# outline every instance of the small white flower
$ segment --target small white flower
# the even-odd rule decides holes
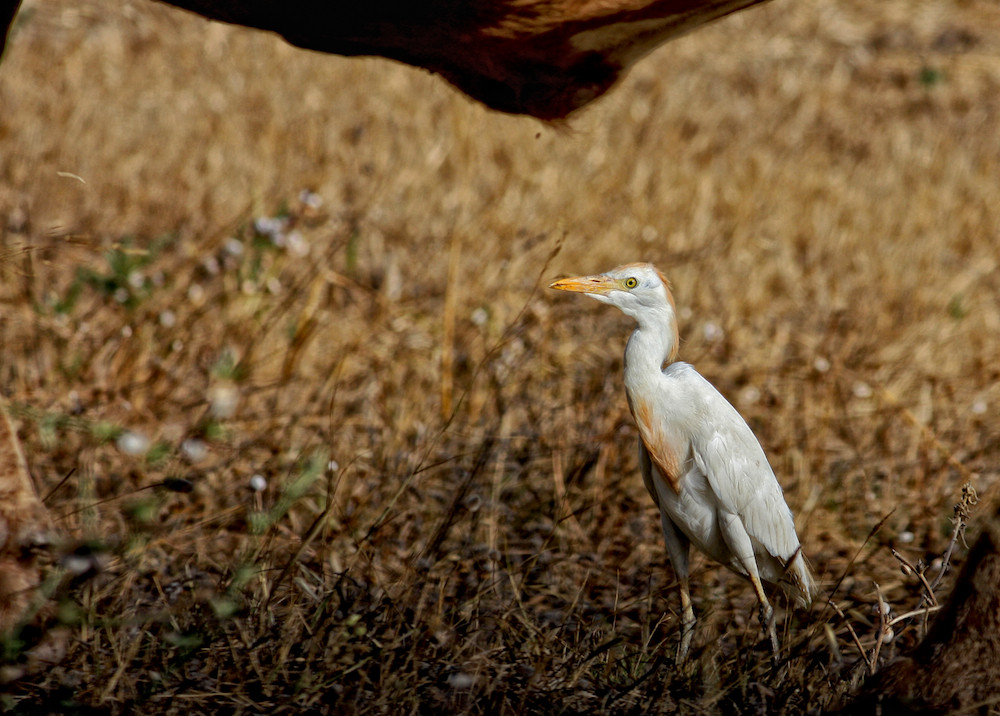
[[[973,414],[980,415],[987,413],[987,405],[986,401],[982,400],[978,400],[973,403],[971,407],[971,411]]]
[[[183,441],[181,445],[181,450],[188,459],[192,462],[198,462],[204,459],[208,453],[208,447],[203,440],[196,438],[188,438]]]
[[[339,463],[335,460],[331,459],[328,463],[327,468],[329,472],[335,472],[340,469]]]
[[[899,542],[905,544],[911,543],[914,541],[915,537],[914,533],[910,531],[901,531],[897,537]]]
[[[250,487],[255,492],[261,492],[267,488],[267,480],[260,474],[254,474],[250,479]]]
[[[257,233],[263,235],[269,235],[273,237],[277,234],[281,233],[285,227],[286,220],[276,217],[260,217],[254,220],[254,228]]]
[[[92,560],[88,557],[74,554],[70,554],[62,557],[60,561],[63,567],[68,571],[77,575],[83,574],[90,570],[92,566]]]
[[[761,391],[755,386],[746,386],[740,393],[740,403],[747,405],[751,405],[757,403],[761,396]]]
[[[715,342],[721,340],[724,335],[723,329],[717,324],[713,322],[708,322],[704,324],[703,333],[705,340],[709,342]]]
[[[208,395],[210,406],[210,410],[213,416],[218,419],[226,419],[232,416],[236,411],[239,401],[239,391],[235,384],[226,381],[215,383],[209,388]]]
[[[128,284],[134,288],[143,288],[145,281],[145,279],[142,273],[138,270],[134,270],[129,273],[127,280]]]
[[[299,200],[305,205],[313,209],[319,209],[323,203],[322,197],[315,193],[307,189],[303,189],[299,195]]]
[[[855,397],[863,399],[870,397],[873,393],[872,388],[866,383],[862,381],[856,381],[852,390]]]
[[[304,257],[308,255],[310,251],[310,246],[299,231],[293,231],[286,236],[287,249],[290,254],[297,257]]]
[[[204,300],[205,290],[199,283],[194,283],[189,286],[187,293],[187,297],[192,303],[199,304]]]
[[[125,338],[130,338],[133,334],[133,330],[130,326],[126,325],[121,328],[121,335]]]
[[[226,253],[234,257],[241,257],[244,253],[244,245],[242,241],[235,237],[229,237],[224,242],[223,247]]]
[[[113,292],[113,297],[115,301],[122,304],[126,303],[129,299],[130,293],[125,287],[120,287]]]
[[[120,451],[126,454],[136,456],[145,454],[150,445],[150,440],[144,435],[140,433],[132,431],[125,431],[119,435],[116,441],[116,445]]]
[[[471,319],[474,325],[481,327],[487,323],[489,315],[485,308],[479,307],[472,312]]]
[[[817,372],[822,373],[828,372],[831,366],[829,360],[821,356],[815,359],[813,365],[814,368]]]
[[[159,315],[159,322],[163,327],[170,328],[176,324],[176,315],[171,309],[164,309]]]

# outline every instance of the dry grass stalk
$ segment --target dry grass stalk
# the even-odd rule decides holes
[[[31,618],[27,611],[32,603],[38,600],[37,590],[41,581],[40,567],[36,562],[36,550],[49,544],[54,536],[51,517],[37,494],[10,415],[4,400],[0,397],[0,634],[7,633],[23,619]]]

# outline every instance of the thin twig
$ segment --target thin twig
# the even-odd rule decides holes
[[[578,539],[585,540],[585,534],[575,515],[567,495],[561,450],[554,450],[552,454],[552,473],[557,506],[558,522],[565,522],[569,524],[571,530]]]
[[[872,664],[869,660],[867,654],[850,622],[847,620],[846,616],[837,604],[830,600],[827,602],[836,612],[839,617],[843,620],[856,647],[869,670],[872,670]]]
[[[292,568],[298,561],[302,553],[311,543],[319,533],[325,524],[334,507],[334,503],[329,500],[326,508],[318,515],[310,526],[302,540],[295,551],[287,561],[276,579],[270,586],[261,611],[266,612],[277,589],[289,574]]]
[[[886,522],[895,512],[895,507],[890,512],[885,515],[870,531],[861,545],[846,566],[829,593],[827,600],[828,605],[832,606],[839,611],[833,601],[833,596],[837,591],[863,550],[872,538],[883,526]],[[841,612],[839,616],[844,616]]]
[[[875,644],[873,648],[870,663],[870,672],[873,676],[877,667],[881,647],[886,637],[889,633],[888,622],[888,604],[883,598],[879,584],[873,582],[877,599],[877,610],[879,618]]]
[[[954,519],[955,525],[948,547],[942,559],[942,564],[939,572],[930,586],[933,591],[941,582],[949,566],[953,552],[959,538],[963,537],[972,509],[978,502],[978,494],[970,481],[964,484],[962,490],[962,497],[959,503],[954,506],[955,515]]]
[[[933,606],[926,606],[903,614],[894,618],[888,622],[888,626],[893,626],[901,622],[916,616],[925,615],[936,612],[943,608],[942,605],[935,605]]]
[[[75,466],[70,469],[62,480],[46,494],[42,501],[43,504],[47,503],[51,498],[76,472],[77,468]]]
[[[908,570],[917,576],[925,591],[924,598],[929,599],[932,606],[937,606],[938,602],[934,594],[933,588],[929,585],[924,576],[923,572],[919,570],[893,548],[890,548],[892,555]]]
[[[421,556],[425,557],[434,563],[439,557],[440,549],[451,527],[456,519],[461,505],[472,483],[485,466],[492,453],[495,442],[495,433],[490,432],[481,444],[474,461],[473,465],[456,491],[445,515]]]
[[[440,395],[442,419],[448,420],[452,412],[454,373],[454,342],[458,292],[458,276],[462,245],[459,232],[453,231],[451,236],[442,323]]]

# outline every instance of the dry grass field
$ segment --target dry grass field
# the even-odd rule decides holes
[[[147,0],[27,0],[0,69],[0,391],[12,410],[37,487],[66,537],[45,572],[45,601],[3,645],[0,708],[17,713],[816,713],[834,706],[870,673],[921,638],[928,590],[890,551],[936,580],[966,482],[986,500],[1000,479],[1000,12],[996,0],[776,0],[660,48],[605,99],[561,127],[484,111],[429,74],[382,60],[336,58],[293,49],[271,35],[217,25]],[[682,358],[693,363],[745,414],[778,474],[824,594],[808,614],[779,604],[783,665],[772,672],[749,585],[699,556],[692,567],[698,627],[690,663],[675,665],[679,604],[654,505],[643,489],[620,373],[629,320],[593,301],[545,290],[551,279],[652,260],[672,279],[681,315]]]

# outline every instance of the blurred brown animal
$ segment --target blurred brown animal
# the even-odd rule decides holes
[[[994,713],[1000,710],[1000,502],[997,502],[957,578],[953,591],[922,642],[911,654],[892,663],[865,683],[854,701],[843,712],[853,714],[903,714]]]
[[[370,0],[361,3],[336,0],[161,0],[215,20],[277,32],[295,46],[342,55],[378,55],[427,69],[438,74],[475,99],[496,110],[552,120],[563,118],[605,93],[639,59],[660,44],[715,19],[767,0]],[[8,27],[20,0],[15,1],[4,19]]]

